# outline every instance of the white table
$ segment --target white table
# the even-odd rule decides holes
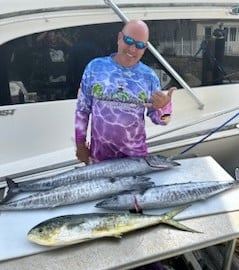
[[[14,251],[26,251],[25,257],[11,259],[0,262],[0,270],[13,270],[21,268],[21,270],[60,270],[77,269],[90,270],[95,269],[99,270],[108,269],[128,269],[155,261],[164,259],[224,242],[228,242],[229,246],[225,261],[224,260],[223,270],[229,270],[230,268],[232,253],[234,249],[236,240],[239,236],[239,189],[237,188],[205,201],[196,203],[182,213],[178,217],[182,223],[202,233],[195,233],[185,232],[162,225],[157,226],[134,232],[124,235],[122,239],[105,239],[93,241],[55,250],[48,250],[34,245],[27,242],[25,233],[34,225],[40,221],[49,217],[64,214],[75,213],[79,212],[79,206],[71,206],[55,209],[54,212],[41,210],[40,211],[1,213],[0,218],[0,255],[7,249],[10,253]],[[226,180],[230,181],[232,178],[215,160],[210,157],[199,158],[180,160],[181,167],[170,170],[151,174],[152,178],[156,181],[171,183],[176,182],[182,182],[208,180]],[[97,210],[92,208],[95,202],[84,204],[84,212],[96,212]],[[13,223],[14,219],[17,221],[13,224],[9,224],[8,221]],[[158,210],[148,211],[151,212],[157,212]],[[24,256],[20,253],[16,256]],[[5,223],[4,232],[2,230]]]

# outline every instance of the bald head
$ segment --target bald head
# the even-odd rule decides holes
[[[146,23],[141,20],[132,20],[127,23],[126,24],[123,29],[124,34],[128,35],[130,33],[132,35],[136,36],[140,36],[140,40],[145,40],[143,41],[147,42],[149,38],[149,29]]]
[[[149,30],[147,24],[140,20],[131,20],[133,21],[129,21],[123,28],[122,31],[118,33],[118,51],[114,58],[115,61],[123,66],[128,67],[132,66],[139,62],[144,53],[147,46],[144,45],[148,42],[149,36]],[[143,48],[141,48],[135,45],[138,43],[143,44]],[[129,41],[125,40],[125,36]]]

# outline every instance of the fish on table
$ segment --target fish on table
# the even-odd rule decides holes
[[[154,186],[142,191],[124,192],[120,194],[114,195],[110,197],[103,200],[95,205],[97,208],[101,208],[115,210],[122,210],[139,209],[143,210],[150,209],[158,209],[177,206],[190,203],[201,200],[204,200],[237,186],[239,183],[239,179],[233,181],[215,181],[193,182]]]
[[[60,186],[71,184],[84,180],[90,180],[103,177],[134,176],[138,175],[142,175],[156,171],[173,168],[173,167],[181,165],[179,163],[169,158],[159,155],[151,155],[144,157],[129,157],[112,159],[103,161],[85,166],[83,166],[69,170],[49,176],[39,178],[17,183],[10,178],[6,178],[7,184],[7,191],[3,201],[6,201],[12,197],[16,194],[20,192],[27,192],[47,190]]]
[[[163,223],[185,231],[194,232],[198,232],[173,219],[174,216],[183,211],[186,207],[182,207],[173,210],[163,215],[150,215],[126,213],[93,213],[74,215],[68,215],[55,217],[42,222],[31,229],[27,235],[28,240],[37,244],[47,246],[65,246],[100,238],[109,237],[121,238],[124,233],[128,232]]]
[[[37,192],[22,198],[6,202],[0,203],[0,211],[20,210],[35,209],[51,208],[60,206],[73,204],[91,201],[93,200],[102,199],[108,196],[119,193],[126,190],[130,190],[145,189],[151,187],[155,182],[151,182],[149,177],[141,176],[129,176],[127,177],[99,178],[94,180],[82,181],[74,184],[70,184],[54,188],[50,190]]]

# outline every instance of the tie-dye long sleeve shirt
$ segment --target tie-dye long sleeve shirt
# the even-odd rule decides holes
[[[150,102],[150,98],[153,93],[160,90],[160,82],[153,70],[141,62],[132,67],[123,67],[119,65],[113,60],[112,56],[100,58],[95,59],[88,64],[83,75],[79,91],[75,119],[75,138],[76,144],[83,143],[86,141],[86,137],[90,114],[91,116],[91,139],[90,143],[91,157],[94,161],[99,161],[111,158],[130,156],[147,156],[147,151],[145,125],[145,108],[143,104],[146,102]],[[170,101],[164,108],[157,110],[150,108],[147,112],[153,123],[164,125],[167,123],[160,118],[166,114],[171,114],[172,108]]]

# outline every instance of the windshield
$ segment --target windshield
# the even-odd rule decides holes
[[[72,99],[76,97],[83,71],[88,62],[95,57],[109,55],[117,50],[117,34],[122,28],[123,23],[108,23],[104,24],[82,26],[60,29],[31,35],[16,39],[0,46],[0,105]],[[199,87],[224,84],[238,83],[239,77],[238,59],[239,55],[238,41],[239,37],[239,23],[227,20],[166,20],[162,21],[146,21],[150,29],[150,42],[184,80],[191,87]],[[159,76],[162,89],[166,89],[172,85],[176,85],[180,90],[181,86],[147,49],[142,61],[152,67]]]

